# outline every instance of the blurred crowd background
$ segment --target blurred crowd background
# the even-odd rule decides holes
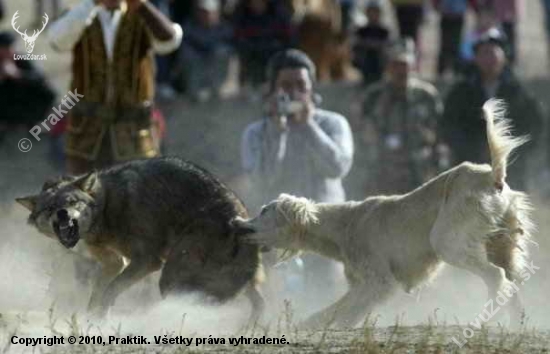
[[[529,53],[522,53],[522,41],[530,41],[518,29],[530,20],[526,7],[541,9],[543,21],[530,23],[529,30],[545,33],[546,41],[531,42],[529,50],[546,52],[550,35],[550,0],[150,0],[150,4],[184,33],[178,38],[176,30],[162,41],[174,45],[165,51],[156,47],[150,86],[146,61],[134,72],[128,72],[122,57],[117,57],[108,64],[86,64],[85,60],[69,60],[58,53],[64,44],[71,57],[78,59],[84,27],[90,26],[85,14],[87,1],[36,0],[33,10],[21,13],[16,25],[30,32],[44,28],[44,13],[49,14],[46,28],[32,54],[48,53],[48,62],[14,60],[14,54],[28,52],[21,37],[11,26],[20,2],[13,0],[0,0],[0,73],[0,144],[4,161],[0,185],[1,203],[10,204],[15,192],[37,190],[44,179],[55,174],[81,172],[119,162],[111,153],[115,141],[120,151],[135,143],[130,133],[115,129],[115,140],[99,139],[98,148],[86,156],[86,144],[92,146],[101,127],[77,132],[77,112],[42,131],[41,141],[34,141],[27,130],[45,120],[68,91],[78,86],[78,73],[90,65],[92,81],[102,79],[101,65],[113,71],[136,76],[145,93],[135,101],[120,98],[128,107],[148,101],[146,116],[153,148],[138,151],[135,156],[180,155],[206,167],[235,189],[254,213],[278,192],[291,192],[321,201],[358,200],[374,194],[407,192],[442,171],[462,161],[488,162],[484,126],[480,109],[484,101],[493,97],[505,99],[516,134],[529,134],[532,141],[521,149],[510,170],[511,187],[534,192],[541,201],[549,197],[550,163],[546,93],[550,88],[546,63],[530,59]],[[316,113],[316,138],[297,135],[297,142],[286,144],[288,157],[302,156],[282,167],[291,170],[278,181],[267,160],[269,133],[263,134],[259,122],[281,117],[281,92],[296,100],[298,95],[279,85],[278,76],[285,69],[305,69],[310,76],[304,85]],[[311,268],[313,273],[331,273],[319,260],[303,258],[286,267]],[[329,299],[338,280],[333,284],[325,278],[310,281]],[[300,50],[281,58],[274,78],[267,69],[275,55],[291,48]],[[298,292],[302,272],[290,272],[285,281],[289,290]],[[29,154],[18,151],[15,144],[21,137],[29,137],[35,146]],[[299,141],[316,140],[316,153],[302,147]],[[119,6],[117,0],[99,0],[98,7]],[[284,186],[281,180],[291,181],[300,180],[300,185]],[[84,93],[86,101],[93,97],[94,90]],[[90,46],[90,56],[103,48]],[[309,169],[324,163],[332,168]],[[99,98],[90,103],[108,105]]]

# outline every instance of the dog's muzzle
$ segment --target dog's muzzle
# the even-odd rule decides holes
[[[68,213],[66,209],[62,209],[57,212],[57,220],[53,224],[54,232],[58,237],[61,244],[67,248],[73,248],[78,242],[80,237],[79,232],[78,220],[70,218]]]

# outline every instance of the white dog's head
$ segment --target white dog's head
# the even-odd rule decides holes
[[[318,210],[315,203],[305,198],[301,198],[286,194],[281,194],[277,199],[262,207],[260,214],[253,218],[246,220],[237,218],[234,222],[237,227],[243,230],[247,230],[247,238],[256,243],[269,247],[289,249],[295,249],[299,248],[299,242],[310,226],[318,222],[317,214]]]

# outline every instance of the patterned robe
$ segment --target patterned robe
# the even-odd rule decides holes
[[[158,157],[160,146],[156,129],[151,120],[151,107],[154,95],[154,65],[151,40],[144,22],[138,15],[124,12],[120,21],[115,40],[113,59],[108,61],[101,24],[98,17],[87,27],[73,50],[73,62],[72,66],[73,78],[71,89],[85,96],[69,113],[69,123],[67,129],[66,155],[93,161],[98,160],[98,153],[111,155],[100,159],[115,162],[137,158]],[[103,147],[109,147],[109,151],[101,151]]]

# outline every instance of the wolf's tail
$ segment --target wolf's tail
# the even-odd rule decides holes
[[[495,99],[489,99],[483,106],[483,110],[486,123],[486,130],[495,185],[498,189],[502,189],[506,178],[507,165],[510,154],[516,149],[527,142],[530,139],[526,136],[516,137],[511,136],[511,126],[510,121],[504,118],[506,109],[504,101]]]

